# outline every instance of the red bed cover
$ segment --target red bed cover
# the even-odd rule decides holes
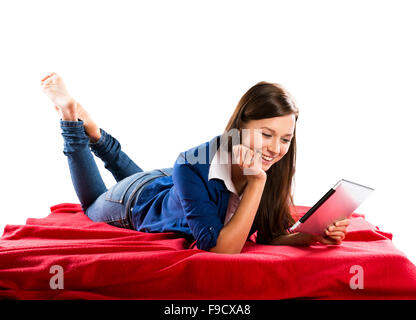
[[[261,300],[297,298],[302,299],[416,299],[416,268],[405,255],[392,244],[392,234],[382,231],[365,220],[364,215],[356,213],[352,216],[346,239],[339,245],[314,245],[307,247],[259,245],[255,243],[255,234],[246,243],[241,254],[218,254],[200,250],[175,233],[146,233],[114,227],[107,224],[94,222],[84,215],[79,204],[63,203],[51,207],[51,214],[41,219],[28,218],[25,225],[6,225],[3,235],[0,239],[0,299],[128,299],[209,300]],[[297,206],[298,218],[311,207]],[[64,287],[55,288],[58,282]]]

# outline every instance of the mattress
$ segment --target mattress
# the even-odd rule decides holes
[[[177,233],[147,233],[115,227],[102,222],[92,222],[82,211],[79,203],[61,203],[51,207],[50,214],[43,218],[28,218],[25,225],[6,225],[0,241],[0,299],[97,299],[208,300],[331,299],[416,299],[416,267],[392,242],[392,234],[380,230],[365,219],[365,215],[353,212],[346,237],[340,245],[282,246],[256,244],[256,232],[249,238],[240,254],[219,254],[201,250]],[[311,207],[297,206],[291,209],[301,217]]]

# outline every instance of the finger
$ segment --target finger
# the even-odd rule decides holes
[[[329,244],[329,245],[333,244],[337,244],[338,242],[338,240],[332,238],[326,237],[320,237],[318,241],[324,244]]]
[[[237,156],[237,162],[240,167],[244,168],[248,168],[250,163],[248,153],[249,149],[245,147],[246,146],[240,144],[236,150]]]
[[[349,223],[349,219],[344,219],[346,220],[340,220],[333,223],[328,226],[327,229],[334,230],[341,228],[345,228],[348,227]]]
[[[343,225],[341,226],[337,226],[332,225],[328,226],[326,230],[333,231],[345,231],[347,228],[348,227]]]
[[[240,160],[241,158],[240,153],[241,153],[240,149],[241,149],[240,145],[236,145],[232,147],[233,155],[233,163],[236,164],[240,165]]]
[[[245,150],[244,157],[244,164],[248,167],[250,167],[252,165],[253,161],[253,155],[254,155],[252,150],[250,149],[245,149],[244,152]]]
[[[239,145],[237,151],[238,160],[238,164],[241,165],[243,162],[243,150],[241,145]]]
[[[325,239],[327,239],[330,243],[331,244],[340,244],[342,242],[343,238],[344,237],[325,237]]]
[[[247,158],[247,162],[248,166],[246,166],[250,169],[256,169],[254,168],[258,167],[258,162],[256,154],[251,150],[250,150],[248,155]]]
[[[252,160],[251,158],[252,164],[251,166],[254,166],[261,167],[261,156],[258,151],[255,151],[251,150]]]
[[[348,226],[349,224],[349,219],[345,219],[343,220],[337,221],[333,224],[336,226]]]
[[[331,231],[326,231],[325,234],[330,237],[345,237],[345,233],[340,231],[330,232]]]
[[[232,151],[233,159],[236,161],[238,161],[238,146],[233,146]]]
[[[337,240],[343,240],[345,238],[345,234],[341,233],[337,234],[332,234],[324,236],[326,237]]]
[[[254,162],[255,163],[261,166],[262,165],[261,152],[256,151],[254,154],[253,160]]]
[[[325,230],[325,234],[327,235],[328,234],[340,234],[342,233],[343,235],[344,231],[345,230]]]

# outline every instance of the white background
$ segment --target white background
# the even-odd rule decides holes
[[[50,206],[65,202],[78,203],[70,178],[59,126],[59,117],[52,104],[40,89],[40,79],[53,70],[62,76],[70,93],[82,104],[98,124],[121,142],[124,151],[144,170],[172,166],[179,152],[201,144],[222,133],[239,99],[252,85],[263,80],[282,84],[295,96],[300,112],[297,128],[298,153],[295,192],[295,204],[311,206],[340,179],[344,178],[375,188],[375,192],[356,212],[365,214],[368,221],[382,230],[393,233],[393,243],[415,263],[416,250],[414,246],[415,200],[415,90],[416,53],[415,40],[416,21],[413,1],[146,1],[5,1],[0,4],[1,57],[0,61],[1,147],[2,208],[0,218],[1,232],[6,224],[24,224],[28,217],[41,218],[50,214]],[[97,163],[108,188],[116,182],[97,157]]]

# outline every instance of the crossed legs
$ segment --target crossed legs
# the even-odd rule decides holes
[[[64,85],[61,77],[53,72],[41,80],[41,85],[44,92],[55,103],[55,108],[59,113],[61,117],[60,123],[61,129],[61,133],[64,139],[64,153],[67,157],[71,177],[74,188],[82,207],[84,211],[102,194],[107,191],[106,187],[95,162],[91,151],[104,162],[105,168],[111,172],[116,180],[118,182],[135,173],[143,171],[140,167],[135,164],[121,149],[120,143],[113,137],[95,124],[83,107],[69,95]]]

